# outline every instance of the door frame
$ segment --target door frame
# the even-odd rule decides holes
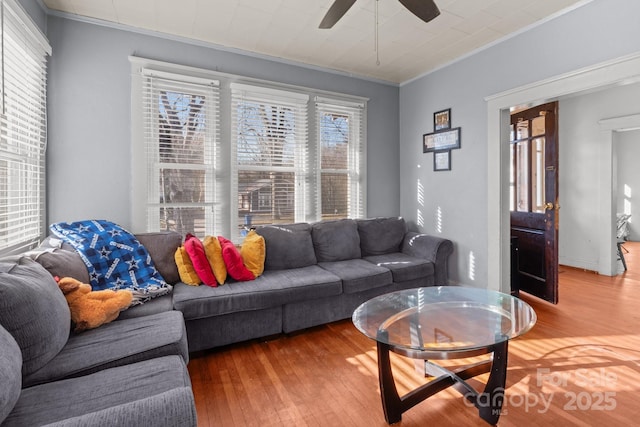
[[[609,226],[597,227],[600,231],[600,253],[599,274],[613,276],[618,273],[618,256],[611,253],[617,254],[616,222],[617,190],[614,184],[615,180],[613,176],[615,172],[614,161],[614,149],[615,133],[640,128],[640,114],[633,115],[603,119],[598,122],[600,129],[600,168],[602,172],[598,190],[601,195],[600,216],[603,220],[602,224]]]
[[[519,105],[535,105],[557,100],[564,96],[592,91],[610,86],[640,82],[640,53],[636,53],[523,86],[486,97],[488,118],[487,163],[488,244],[487,249],[488,277],[487,288],[509,293],[510,286],[510,237],[509,192],[508,184],[509,172],[509,154],[508,147],[510,116],[509,107]],[[599,270],[608,271],[615,261],[613,247],[611,251],[603,250],[599,261]],[[607,166],[608,159],[612,159],[612,153],[601,164],[598,173],[603,174],[612,169],[611,165]],[[610,227],[615,227],[615,222],[601,209],[601,221],[606,221]],[[611,144],[603,144],[600,151],[612,150]],[[611,171],[608,176],[601,176],[602,179],[612,179]],[[608,191],[613,192],[612,185],[608,185]],[[598,238],[602,239],[606,231]]]

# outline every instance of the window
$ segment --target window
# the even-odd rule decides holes
[[[338,103],[334,100],[318,98],[316,103],[320,156],[320,195],[321,219],[350,218],[359,218],[364,216],[363,166],[364,128],[363,111],[365,107],[361,104],[354,104]]]
[[[146,231],[173,230],[181,234],[192,233],[200,235],[213,234],[217,220],[216,193],[216,170],[218,139],[217,125],[218,113],[218,81],[198,81],[155,71],[144,70],[143,94],[144,111],[143,115],[147,184],[146,193]]]
[[[133,210],[132,227],[134,231],[174,230],[182,234],[192,233],[200,237],[207,235],[224,235],[237,243],[252,225],[318,221],[322,219],[365,217],[365,152],[366,102],[364,98],[335,94],[135,57],[131,57],[132,71],[132,148],[134,165],[146,165],[133,170]]]
[[[37,245],[45,230],[45,160],[46,138],[46,57],[52,51],[44,37],[17,3],[12,0],[1,1],[2,13],[2,28],[0,92],[1,97],[0,114],[0,253],[5,254],[22,251]]]
[[[236,192],[238,199],[236,229],[243,231],[251,225],[300,222],[305,219],[305,213],[309,211],[308,177],[309,173],[307,127],[307,95],[233,83],[231,87],[232,99],[232,157],[232,191]]]

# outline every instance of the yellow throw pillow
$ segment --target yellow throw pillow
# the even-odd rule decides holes
[[[203,243],[206,256],[213,271],[215,277],[219,284],[224,284],[227,278],[227,270],[223,259],[221,246],[219,240],[214,236],[205,236]]]
[[[264,237],[256,233],[255,230],[251,230],[245,238],[241,246],[240,251],[244,264],[247,268],[250,271],[257,277],[263,273],[265,260],[266,250]]]
[[[201,282],[193,266],[188,254],[185,249],[184,246],[180,246],[175,252],[174,257],[176,264],[178,268],[180,279],[185,284],[193,286],[197,286],[201,284]]]

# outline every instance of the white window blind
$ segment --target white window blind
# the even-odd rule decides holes
[[[317,221],[336,218],[363,218],[366,214],[366,99],[271,82],[132,56],[132,157],[134,165],[132,184],[132,222],[134,229],[151,231],[165,229],[199,235],[222,235],[240,244],[243,235],[254,225]],[[166,108],[165,103],[175,101],[177,106]],[[181,114],[167,114],[178,109]]]
[[[5,0],[1,2],[2,14],[2,35],[0,47],[0,94],[1,98],[0,115],[0,253],[4,254],[23,250],[37,245],[45,230],[45,162],[46,140],[46,58],[52,51],[47,41],[20,6],[14,0]]]
[[[364,216],[365,207],[364,198],[365,191],[364,162],[364,141],[365,125],[364,114],[365,108],[364,104],[350,103],[318,97],[316,101],[316,112],[318,135],[320,189],[317,196],[321,207],[321,219],[352,218],[360,218]]]
[[[190,233],[200,236],[211,235],[220,228],[220,214],[216,174],[219,160],[219,81],[199,79],[150,70],[143,70],[143,86],[142,97],[146,167],[146,218],[148,231],[173,230],[183,235]]]
[[[251,225],[298,222],[305,220],[310,208],[308,145],[308,95],[292,92],[242,84],[231,83],[232,147],[231,198],[232,212],[237,212],[231,232],[236,241]]]

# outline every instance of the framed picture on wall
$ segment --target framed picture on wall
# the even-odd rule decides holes
[[[442,130],[438,132],[423,134],[423,152],[443,151],[453,149],[460,148],[461,129],[460,127],[448,130]]]
[[[434,125],[434,132],[436,132],[447,129],[451,129],[451,109],[448,109],[440,111],[434,113],[434,119],[433,117]]]
[[[451,150],[445,151],[438,151],[434,152],[434,160],[433,171],[447,171],[451,170]]]

